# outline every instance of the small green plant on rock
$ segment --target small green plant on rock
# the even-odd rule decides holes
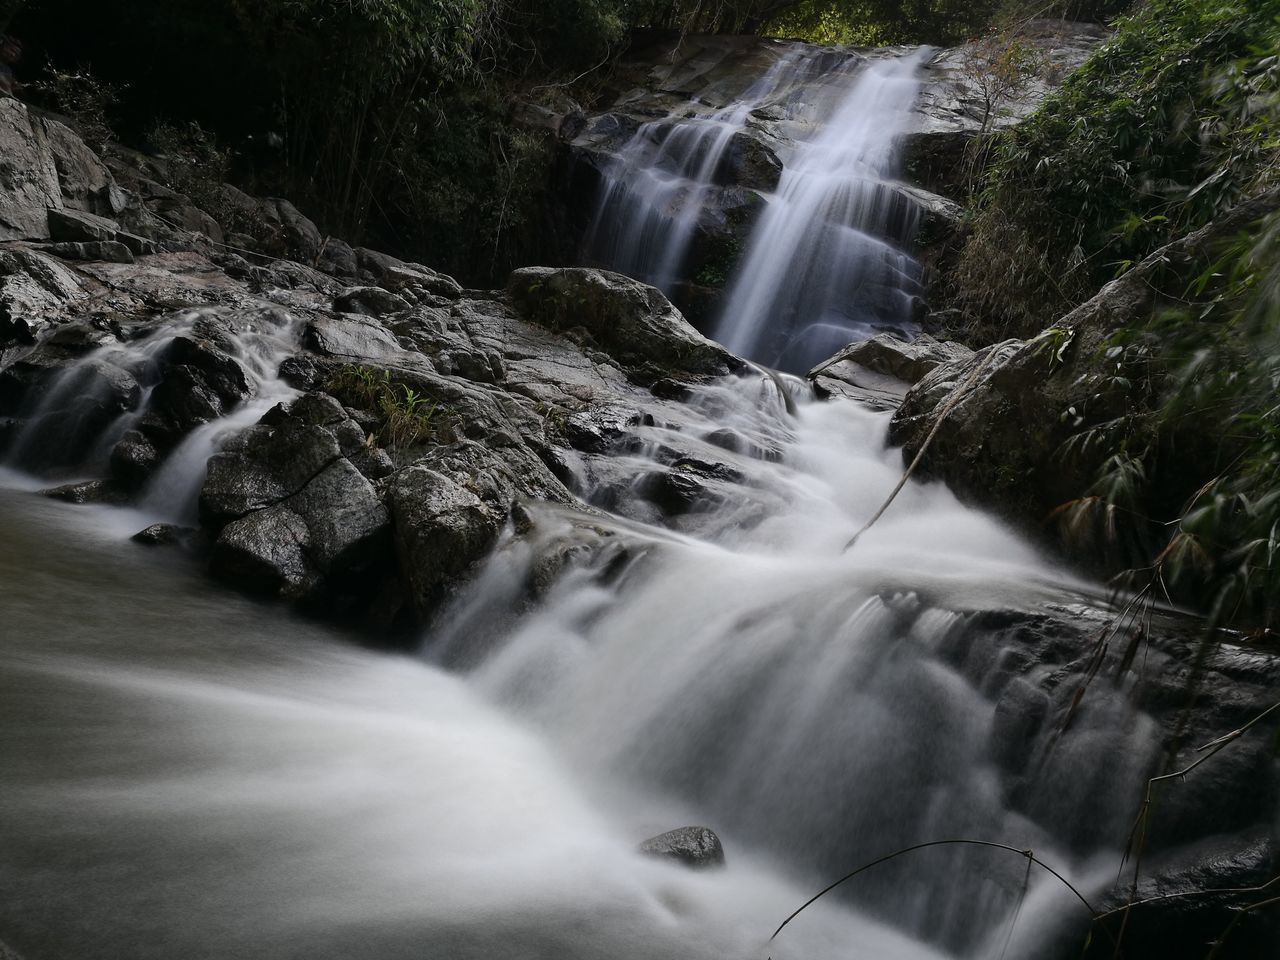
[[[438,417],[441,405],[408,385],[393,381],[390,371],[379,371],[364,365],[352,365],[344,368],[327,382],[326,389],[347,405],[375,413],[380,421],[375,437],[380,444],[392,449],[401,450],[441,438],[442,423]]]

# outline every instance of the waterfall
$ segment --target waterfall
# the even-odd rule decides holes
[[[728,156],[756,110],[778,100],[812,74],[818,61],[813,55],[790,51],[783,53],[764,74],[727,106],[699,116],[684,105],[667,117],[642,124],[621,150],[604,165],[599,199],[584,245],[588,259],[647,282],[669,293],[682,273],[700,217],[719,189],[727,185],[724,167]]]
[[[919,292],[919,267],[906,251],[916,230],[917,206],[894,181],[897,139],[903,131],[918,89],[917,72],[925,51],[898,58],[870,61],[855,76],[846,96],[812,139],[798,143],[793,158],[785,165],[778,189],[755,228],[727,292],[717,337],[735,353],[780,368],[802,372],[849,343],[883,330],[912,331],[913,311]]]
[[[748,380],[709,388],[702,405],[743,436],[745,449],[782,449],[776,461],[743,455],[727,462],[748,475],[744,500],[716,506],[691,536],[630,523],[601,538],[599,519],[583,525],[563,510],[546,508],[533,543],[518,539],[499,552],[427,647],[432,660],[466,673],[493,701],[544,732],[588,782],[611,783],[615,803],[622,785],[660,791],[725,833],[731,845],[766,856],[813,887],[899,847],[946,837],[982,837],[1031,848],[1082,877],[1118,850],[1157,743],[1152,722],[1129,709],[1123,690],[1100,692],[1074,745],[1054,750],[1051,721],[1026,745],[997,716],[996,703],[1018,684],[1018,650],[983,630],[975,610],[1034,608],[1081,587],[996,522],[962,506],[944,487],[910,484],[882,520],[846,555],[841,546],[876,507],[901,473],[898,455],[882,445],[888,418],[846,403],[802,403],[795,419]],[[887,868],[847,894],[866,911],[954,951],[971,951],[1006,925],[1019,898],[1022,866],[981,851],[950,849]],[[568,569],[532,612],[511,617],[550,557],[568,557]],[[1025,749],[1040,767],[1011,805],[1003,762]],[[1025,930],[1071,909],[1070,897],[1035,880],[1040,916],[1024,918]],[[757,494],[776,505],[761,523],[742,524]],[[1101,742],[1109,755],[1137,758],[1123,773],[1096,761]],[[1062,717],[1073,690],[1064,688],[1048,715]]]
[[[889,416],[846,402],[818,403],[801,379],[753,374],[691,388],[674,424],[648,418],[619,441],[606,477],[580,476],[578,507],[530,503],[409,656],[374,655],[282,610],[218,593],[166,556],[118,550],[87,509],[69,532],[58,504],[1,494],[0,579],[19,597],[0,656],[0,757],[7,813],[0,821],[0,925],[51,956],[338,958],[505,957],[641,960],[863,956],[885,960],[1055,956],[1080,904],[1019,857],[955,846],[892,862],[820,902],[770,945],[768,933],[813,892],[855,867],[915,843],[968,836],[1033,850],[1091,895],[1112,880],[1140,789],[1157,761],[1158,725],[1130,707],[1131,677],[1098,684],[1078,711],[1068,665],[1038,666],[1024,636],[991,622],[1099,603],[1093,591],[996,520],[961,504],[943,485],[911,481],[851,552],[843,548],[899,481],[902,456],[886,444]],[[848,92],[788,161],[730,290],[720,333],[732,349],[794,371],[873,329],[910,329],[918,269],[907,252],[916,214],[894,181],[894,143],[914,98],[920,53],[883,60],[846,59],[834,74]],[[294,393],[277,372],[299,341],[298,324],[280,312],[181,312],[141,336],[111,336],[56,376],[26,413],[13,462],[44,473],[103,469],[122,438],[149,427],[175,343],[207,340],[244,378],[248,390],[218,416],[186,424],[141,492],[142,509],[161,519],[187,519],[208,458],[227,435]],[[732,144],[763,104],[786,103],[819,61],[783,56],[739,102],[699,118],[671,117],[643,126],[614,167],[592,241],[620,264],[657,282],[673,283]],[[671,466],[674,449],[727,480],[670,526],[625,506]],[[706,823],[725,839],[726,869],[697,872],[640,855],[637,842],[682,823]]]
[[[301,328],[288,314],[267,310],[226,311],[215,308],[182,311],[132,339],[100,334],[100,344],[58,370],[22,412],[23,423],[7,459],[8,467],[47,477],[108,474],[113,448],[132,431],[162,430],[154,421],[166,413],[155,409],[152,401],[168,375],[184,368],[187,357],[172,356],[178,341],[234,367],[243,378],[244,397],[225,409],[193,414],[191,429],[168,450],[139,496],[139,514],[151,520],[194,523],[197,492],[203,482],[206,462],[223,440],[240,428],[253,424],[271,407],[298,394],[277,374],[281,361],[296,350]]]

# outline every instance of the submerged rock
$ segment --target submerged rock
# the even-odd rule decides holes
[[[190,541],[198,533],[195,529],[174,524],[162,523],[155,523],[136,533],[130,539],[134,542],[150,547],[182,545]]]
[[[639,845],[640,852],[650,856],[674,860],[686,866],[696,869],[723,867],[725,863],[724,849],[718,837],[710,828],[699,826],[688,826],[673,830],[646,840]]]
[[[90,480],[72,483],[42,491],[42,495],[73,504],[99,504],[122,505],[128,502],[128,493],[107,480]]]

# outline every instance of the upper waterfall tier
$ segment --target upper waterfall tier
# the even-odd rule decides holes
[[[942,50],[897,48],[857,49],[738,37],[689,37],[637,49],[616,74],[620,86],[609,111],[589,118],[570,146],[570,194],[583,263],[614,269],[662,288],[691,320],[749,358],[796,371],[874,329],[910,330],[913,316],[926,310],[931,269],[958,221],[959,208],[949,196],[963,195],[963,143],[985,127],[998,127],[1024,117],[1102,38],[1097,27],[1045,22],[1028,30],[1045,67],[1036,78],[995,104],[984,95],[978,46]],[[917,229],[930,241],[916,244]]]

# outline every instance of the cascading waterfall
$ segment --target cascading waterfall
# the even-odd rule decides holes
[[[507,536],[413,658],[378,657],[345,648],[319,628],[198,586],[170,561],[116,553],[93,525],[54,537],[58,505],[0,503],[14,536],[0,558],[0,579],[24,589],[13,642],[0,649],[0,756],[7,816],[0,819],[0,919],[54,955],[291,959],[525,956],[566,960],[757,957],[910,960],[997,956],[1024,957],[1046,957],[1049,932],[1077,904],[1038,874],[1021,909],[1024,862],[956,847],[891,864],[815,908],[766,949],[772,927],[820,885],[867,860],[919,841],[969,835],[1033,848],[1088,889],[1108,878],[1156,744],[1153,722],[1129,709],[1123,686],[1095,691],[1068,738],[1055,738],[1073,689],[1057,686],[1031,734],[1002,726],[996,703],[1020,678],[1019,651],[983,625],[981,611],[1031,609],[1087,591],[996,522],[963,506],[942,486],[911,483],[851,553],[841,549],[901,476],[900,456],[885,446],[887,417],[847,403],[815,404],[798,381],[746,376],[706,387],[691,401],[690,426],[649,425],[646,448],[621,456],[637,478],[663,468],[655,453],[679,439],[742,478],[719,501],[689,515],[679,530],[559,507],[531,505],[532,533]],[[842,105],[788,165],[728,300],[723,335],[735,350],[792,369],[870,329],[908,325],[915,266],[902,250],[913,216],[891,180],[894,138],[913,99],[918,55],[861,65]],[[49,387],[17,445],[17,461],[47,470],[93,469],[144,416],[165,347],[202,321],[195,312],[134,341],[102,345]],[[645,133],[654,177],[616,195],[650,276],[676,275],[697,207],[736,131],[797,65],[782,60],[750,96],[708,120]],[[238,328],[218,343],[252,381],[251,399],[186,436],[153,478],[143,502],[170,518],[185,511],[218,439],[292,393],[275,372],[298,332],[290,323]],[[685,822],[708,822],[729,849],[727,870],[699,874],[637,855],[635,841]],[[49,440],[61,432],[95,455],[89,464]],[[606,506],[609,491],[583,486],[584,500]],[[1010,774],[1011,752],[1030,767]],[[1128,758],[1122,771],[1098,754]]]
[[[1034,751],[1043,765],[1015,809],[1009,806],[997,757],[1017,745],[1003,740],[994,723],[995,700],[1014,677],[1005,661],[1015,657],[975,625],[972,610],[1033,606],[1074,586],[1007,530],[962,506],[942,487],[911,484],[848,556],[840,548],[898,479],[897,455],[882,446],[887,418],[846,404],[804,405],[793,422],[777,402],[754,405],[755,385],[749,381],[710,389],[703,402],[720,415],[738,397],[728,421],[760,451],[788,432],[781,461],[730,460],[766,498],[786,505],[747,530],[733,520],[755,514],[750,495],[712,511],[697,538],[629,525],[600,542],[590,525],[579,540],[572,515],[553,509],[542,516],[543,543],[516,542],[501,552],[429,648],[439,663],[467,671],[494,700],[541,728],[592,781],[654,786],[723,830],[734,846],[755,850],[815,887],[863,862],[912,843],[949,837],[987,837],[1035,850],[1087,878],[1101,861],[1113,866],[1146,766],[1138,761],[1123,775],[1099,766],[1091,753],[1100,737],[1120,756],[1153,758],[1153,724],[1129,710],[1122,692],[1101,693],[1074,748],[1051,749],[1053,727],[1047,724]],[[967,954],[1004,929],[1020,894],[1021,864],[959,848],[888,867],[849,894],[856,903],[920,936]],[[536,566],[565,545],[579,561],[534,611],[505,629],[501,611],[519,602]],[[1038,925],[1071,908],[1070,896],[1037,885],[1040,916],[1024,916],[1017,941],[1032,953]]]
[[[226,415],[213,417],[189,432],[164,459],[139,498],[139,515],[155,520],[189,523],[195,520],[195,502],[208,459],[228,435],[255,422],[271,407],[298,394],[277,374],[281,361],[297,349],[299,325],[285,313],[242,311],[224,318],[218,311],[187,310],[135,339],[120,341],[104,335],[105,342],[59,372],[23,413],[24,424],[7,458],[9,467],[45,476],[100,475],[106,473],[113,448],[131,430],[144,425],[153,395],[164,375],[167,356],[177,339],[212,339],[220,353],[240,368],[249,392],[247,398]]]
[[[803,916],[775,944],[763,944],[775,924],[830,877],[902,845],[945,836],[983,836],[1034,849],[1088,889],[1114,879],[1115,857],[1153,746],[1151,722],[1127,709],[1123,690],[1099,690],[1067,741],[1053,746],[1053,723],[1037,734],[1034,777],[1011,804],[999,755],[1020,745],[995,719],[994,698],[1017,679],[1017,651],[984,632],[974,610],[1016,609],[1070,596],[1076,586],[998,524],[962,506],[943,487],[914,484],[848,556],[840,547],[898,478],[897,457],[883,446],[886,417],[846,404],[803,404],[792,418],[770,379],[712,385],[698,400],[706,430],[732,428],[744,441],[728,462],[745,474],[744,495],[709,512],[685,534],[556,507],[533,507],[534,533],[506,540],[426,644],[427,663],[344,650],[317,628],[217,593],[153,554],[120,556],[90,517],[73,536],[47,537],[56,504],[0,505],[13,533],[0,572],[35,601],[13,623],[15,641],[0,652],[0,750],[9,816],[0,821],[0,919],[55,955],[81,955],[89,944],[144,960],[175,956],[344,957],[364,951],[383,958],[509,956],[515,942],[539,960],[761,957],[809,960],[855,955],[897,960],[998,956],[1020,897],[1023,863],[956,848],[888,866]],[[683,822],[709,822],[725,838],[727,870],[698,874],[638,856],[636,840]],[[1062,889],[1035,875],[1007,955],[1044,957],[1048,937],[1079,908]],[[524,610],[530,582],[549,564],[559,570],[534,610]],[[1098,750],[1129,758],[1124,772],[1098,761]],[[1065,684],[1047,713],[1059,717],[1073,691]],[[655,447],[681,431],[655,424]],[[13,866],[46,858],[35,876]],[[139,936],[139,917],[162,936]],[[74,909],[110,903],[109,915]]]
[[[745,254],[730,284],[716,336],[735,353],[779,368],[803,372],[847,344],[882,330],[911,331],[919,286],[919,266],[906,251],[914,237],[919,208],[895,181],[896,147],[918,90],[917,72],[925,51],[897,58],[869,61],[856,75],[845,98],[812,139],[797,144],[795,154],[785,166],[778,190],[754,229]]]
[[[643,124],[602,172],[604,183],[584,246],[588,259],[647,282],[669,293],[681,274],[702,212],[715,191],[726,186],[722,166],[737,137],[746,127],[753,112],[780,92],[788,91],[812,73],[816,58],[792,51],[783,55],[733,103],[702,117],[685,112]]]

